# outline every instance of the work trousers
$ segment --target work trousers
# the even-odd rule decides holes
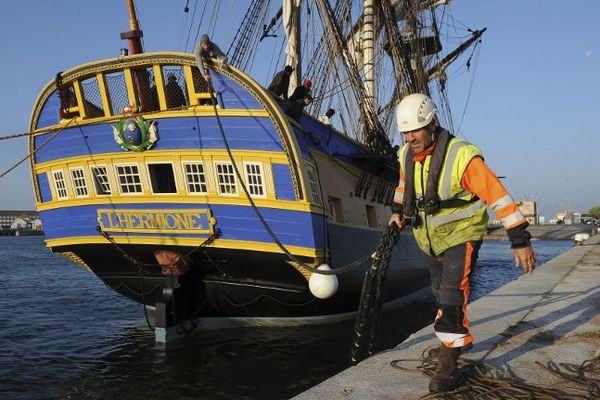
[[[430,256],[428,260],[428,266],[430,274],[432,290],[438,305],[437,315],[434,324],[434,330],[437,336],[446,347],[452,348],[466,346],[474,342],[469,329],[469,321],[467,315],[467,306],[470,290],[470,277],[475,267],[479,249],[483,241],[471,241],[450,248],[438,257]]]

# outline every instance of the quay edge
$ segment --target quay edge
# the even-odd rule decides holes
[[[576,246],[539,267],[532,275],[524,275],[470,304],[469,309],[475,346],[461,358],[482,362],[497,369],[511,372],[528,384],[549,386],[562,383],[561,389],[565,388],[564,381],[539,366],[536,362],[546,366],[549,362],[578,364],[597,356],[600,342],[600,235],[594,235],[581,246]],[[423,350],[439,345],[431,325],[415,333],[395,348],[381,352],[296,396],[292,400],[341,399],[347,400],[372,399],[417,399],[427,394],[428,378],[415,370],[421,363]],[[394,369],[389,363],[398,359],[419,361],[401,363],[407,370]]]

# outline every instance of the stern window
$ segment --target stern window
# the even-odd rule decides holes
[[[53,171],[52,173],[56,194],[58,199],[60,200],[68,198],[68,194],[64,177],[62,170],[57,170],[59,171]]]
[[[199,194],[207,194],[207,187],[205,174],[204,167],[202,163],[185,163],[184,165],[186,182],[188,193]]]
[[[150,67],[146,68],[136,69],[132,71],[133,75],[133,82],[137,103],[141,108],[142,112],[156,111],[160,109],[159,105],[158,94],[153,69]]]
[[[237,190],[236,179],[234,169],[232,164],[228,163],[216,163],[217,180],[218,190],[219,194],[224,195],[237,195]]]
[[[189,107],[189,103],[186,94],[186,85],[184,72],[182,66],[163,66],[162,69],[164,80],[165,97],[168,109]]]
[[[101,96],[97,79],[95,76],[82,81],[81,82],[81,86],[83,94],[85,114],[86,118],[104,117],[104,110]]]
[[[88,197],[88,191],[85,177],[84,172],[82,168],[71,169],[71,175],[74,191],[75,189],[75,197]]]
[[[256,197],[265,197],[264,182],[261,165],[260,163],[245,163],[245,170],[247,186],[249,192],[251,196]]]
[[[58,90],[60,102],[60,115],[61,119],[69,119],[79,117],[80,113],[74,88],[72,84],[63,86]]]
[[[124,107],[130,104],[123,70],[116,72],[105,74],[105,79],[111,111],[111,115],[117,115],[121,114]]]
[[[316,176],[314,169],[311,165],[307,165],[307,171],[308,181],[312,199],[315,204],[321,205],[321,197],[319,193],[320,192]]]
[[[101,167],[91,167],[92,177],[93,177],[96,195],[110,195],[111,193],[110,182],[109,184],[107,168],[103,166]]]
[[[210,92],[209,87],[207,82],[196,67],[191,67],[194,87],[195,97],[197,98],[200,105],[212,105]],[[214,100],[218,106],[218,101],[215,94],[215,98]]]
[[[143,193],[141,179],[139,172],[139,169],[137,165],[121,165],[116,167],[117,176],[120,189],[122,194],[138,193]]]
[[[153,193],[177,193],[177,190],[174,175],[173,169],[173,165],[169,163],[161,164],[156,164],[148,164],[148,168],[150,179],[151,187]]]

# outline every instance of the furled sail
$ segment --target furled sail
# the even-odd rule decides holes
[[[300,24],[300,12],[301,0],[283,0],[283,25],[287,39],[286,50],[286,64],[291,66],[295,69],[290,78],[290,83],[289,88],[291,90],[300,84],[302,75],[301,60],[301,44],[300,37],[301,33]]]

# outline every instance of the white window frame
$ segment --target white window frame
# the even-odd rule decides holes
[[[245,180],[248,191],[253,198],[267,198],[267,191],[266,182],[265,176],[266,176],[264,167],[262,162],[243,162]],[[257,166],[259,170],[259,174],[254,174],[254,176],[258,176],[260,180],[260,185],[250,182],[250,176],[248,172],[248,166]],[[252,187],[260,187],[262,191],[262,194],[252,194]]]
[[[150,192],[154,195],[161,196],[171,196],[179,194],[179,185],[177,177],[178,173],[176,165],[171,161],[161,161],[155,160],[157,161],[150,161],[146,162],[146,171],[148,179],[148,185]],[[156,193],[152,186],[151,175],[149,166],[153,164],[155,165],[158,164],[170,164],[172,168],[173,174],[173,178],[175,183],[175,187],[176,191],[173,193],[164,193],[160,192]]]
[[[110,169],[107,165],[92,165],[88,168],[90,168],[90,174],[94,189],[95,196],[108,196],[112,195],[114,191],[113,188],[114,186],[109,173]],[[109,189],[108,193],[98,193],[96,182],[96,176],[93,169],[101,169],[102,167],[105,171],[106,183]]]
[[[88,181],[84,167],[73,167],[69,168],[69,172],[74,196],[77,198],[85,198],[89,197],[90,191],[87,184]],[[82,176],[77,178],[74,175],[75,171],[80,172]],[[83,186],[81,187],[77,185],[78,180],[82,180]],[[85,192],[85,194],[79,194],[77,189],[81,190],[82,188]]]
[[[139,196],[145,194],[145,188],[143,172],[143,168],[140,168],[139,163],[134,162],[130,163],[122,163],[114,164],[114,169],[116,184],[120,195],[127,196]],[[120,180],[120,175],[118,171],[118,167],[127,167],[131,167],[135,166],[138,170],[138,174],[141,188],[141,192],[126,192],[128,193],[123,192]]]
[[[238,180],[236,174],[235,169],[232,163],[228,161],[214,161],[214,173],[216,189],[218,194],[222,196],[233,197],[239,197]],[[231,167],[231,175],[233,178],[233,186],[235,189],[235,193],[229,193],[221,191],[221,184],[219,180],[219,166],[226,166]]]
[[[209,191],[209,175],[207,171],[206,164],[204,161],[182,161],[182,169],[185,188],[188,195],[207,195]],[[196,166],[200,165],[202,168],[202,175],[204,179],[204,183],[199,182],[197,183],[188,181],[187,165],[192,165]],[[196,185],[205,186],[205,192],[194,192],[190,191],[190,185]],[[197,175],[197,172],[193,173]]]
[[[316,175],[316,171],[315,167],[309,164],[306,164],[306,173],[308,184],[308,188],[310,192],[312,201],[316,204],[320,206],[323,204],[322,199],[320,192],[320,187]]]
[[[53,183],[54,194],[55,194],[57,200],[65,200],[69,198],[69,191],[67,181],[64,176],[64,169],[57,169],[55,170],[51,170],[52,179]],[[63,187],[59,189],[59,184],[57,180],[55,174],[60,173]],[[61,190],[64,190],[65,195],[61,197]]]

